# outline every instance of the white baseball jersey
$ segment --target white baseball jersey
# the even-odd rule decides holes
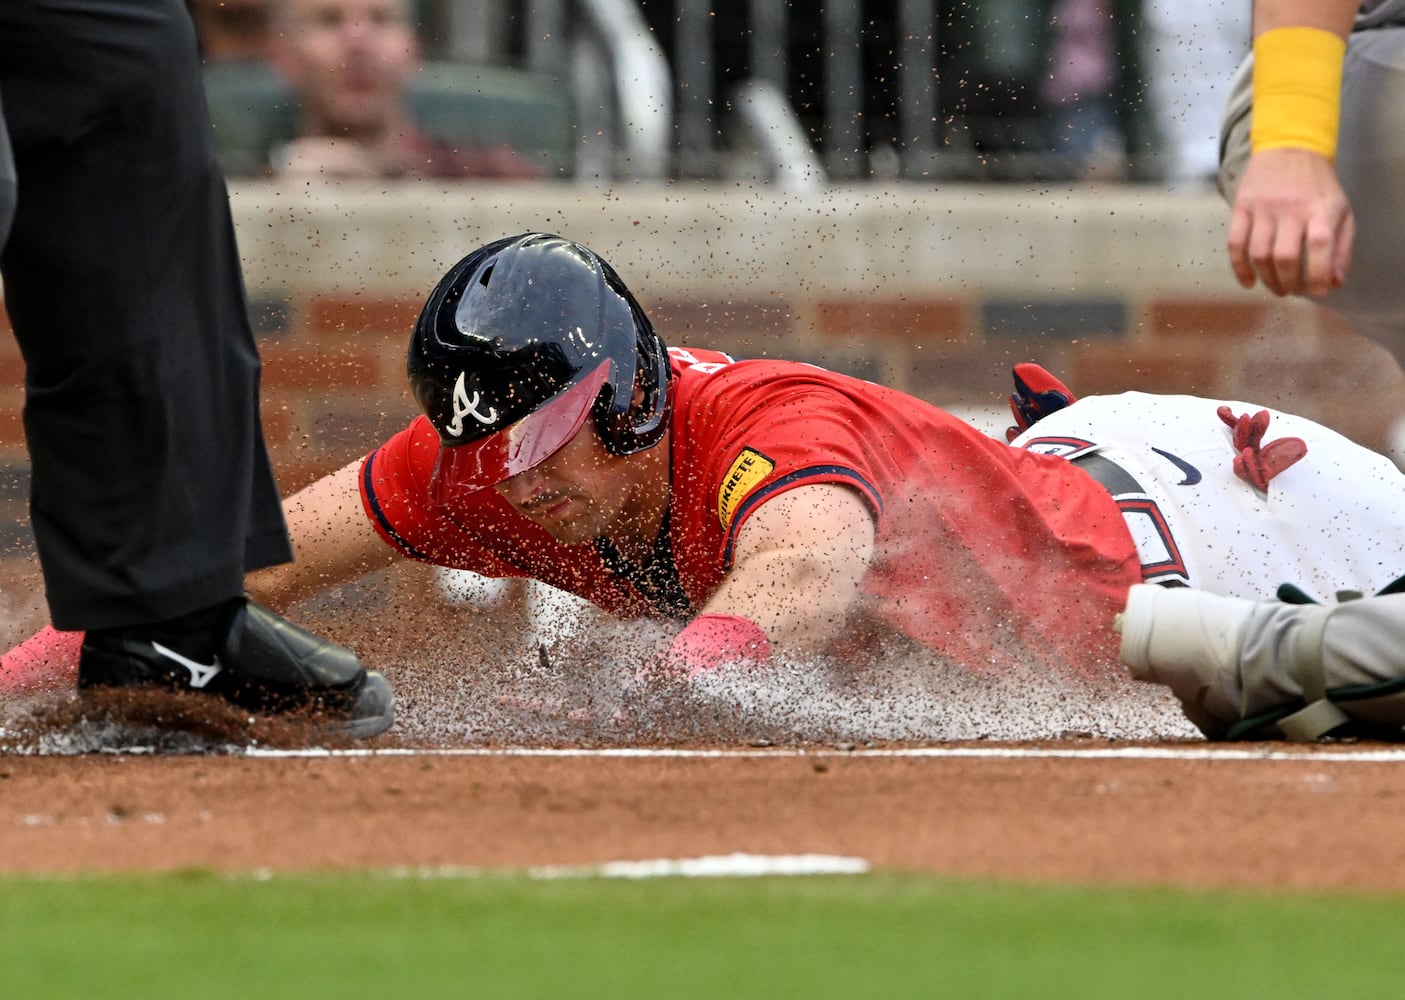
[[[1300,437],[1308,446],[1307,456],[1272,479],[1264,493],[1234,475],[1232,431],[1215,412],[1225,404],[1237,415],[1266,409],[1249,403],[1131,392],[1118,395],[1086,397],[1044,418],[1014,440],[1014,444],[1067,457],[1084,467],[1113,492],[1138,548],[1147,582],[1179,583],[1235,597],[1271,597],[1281,583],[1293,583],[1320,599],[1331,599],[1339,590],[1376,591],[1405,572],[1405,476],[1391,461],[1310,420],[1271,409],[1265,442],[1288,436]]]

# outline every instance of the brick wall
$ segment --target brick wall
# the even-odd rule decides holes
[[[264,417],[279,481],[290,491],[358,456],[413,415],[403,373],[405,339],[425,293],[447,266],[484,240],[529,229],[555,230],[593,246],[619,269],[671,343],[722,347],[739,355],[793,356],[889,383],[941,404],[1002,404],[1013,362],[1037,359],[1082,393],[1139,389],[1245,398],[1312,415],[1371,447],[1385,447],[1387,426],[1402,413],[1405,381],[1389,356],[1308,305],[1238,288],[1223,257],[1224,208],[1216,196],[1169,195],[1141,187],[1030,190],[996,187],[839,189],[808,199],[733,188],[594,189],[568,185],[348,186],[285,190],[271,182],[236,186],[232,192],[254,319],[264,358]],[[0,338],[0,544],[12,555],[24,546],[27,470],[20,421],[22,368],[11,337]]]

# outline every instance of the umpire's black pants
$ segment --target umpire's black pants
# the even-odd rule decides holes
[[[281,506],[262,435],[258,406],[260,360],[249,325],[225,184],[215,162],[193,28],[183,0],[3,0],[0,4],[0,102],[13,151],[13,184],[0,177],[0,224],[5,220],[5,193],[13,194],[13,218],[0,262],[6,304],[27,368],[24,420],[32,467],[31,511],[52,621],[60,629],[97,628],[164,620],[241,593],[245,571],[292,558]]]

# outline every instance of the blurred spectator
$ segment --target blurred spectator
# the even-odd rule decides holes
[[[270,151],[268,168],[276,175],[299,177],[487,177],[534,178],[542,172],[507,146],[462,148],[423,133],[412,118],[408,91],[421,62],[420,43],[410,17],[409,0],[280,0],[272,6],[272,30],[267,53],[272,67],[296,92],[297,114],[296,137]]]
[[[1146,77],[1164,164],[1161,175],[1170,186],[1211,187],[1219,173],[1219,140],[1221,121],[1231,78],[1250,48],[1250,4],[1241,0],[1144,0],[1143,10],[1147,32]]]
[[[1039,98],[1047,109],[1048,145],[1053,152],[1070,158],[1072,176],[1083,179],[1114,179],[1124,176],[1126,168],[1126,139],[1117,108],[1117,41],[1111,0],[1055,0],[1050,13],[1049,67],[1041,82]]]

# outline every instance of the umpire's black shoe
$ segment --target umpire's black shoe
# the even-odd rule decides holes
[[[342,724],[353,738],[369,738],[387,730],[394,720],[394,698],[389,684],[380,673],[366,670],[351,650],[316,636],[242,596],[213,608],[157,625],[88,631],[81,649],[78,673],[79,689],[139,686],[208,693],[251,711],[281,713],[311,708]]]

